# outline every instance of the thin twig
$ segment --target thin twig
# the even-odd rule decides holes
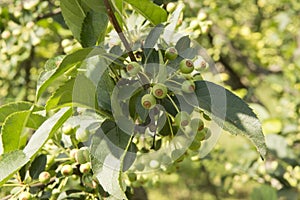
[[[122,29],[119,24],[116,18],[111,5],[109,1],[110,0],[103,0],[104,3],[106,7],[107,12],[109,19],[120,38],[125,47],[125,48],[128,52],[129,58],[130,56],[131,61],[136,61],[136,59],[133,53],[129,43],[124,35],[122,31]]]

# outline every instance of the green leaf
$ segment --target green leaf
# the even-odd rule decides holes
[[[0,109],[0,124],[3,123],[8,116],[15,112],[29,110],[31,108],[32,104],[33,103],[27,102],[11,102],[13,103],[6,104],[1,106]]]
[[[96,103],[95,100],[96,88],[95,86],[90,79],[89,79],[84,75],[79,75],[75,78],[73,78],[69,80],[59,87],[52,95],[48,100],[46,104],[46,110],[48,111],[54,108],[59,108],[64,106],[68,106],[74,104],[78,104],[85,107],[94,108]]]
[[[23,151],[25,153],[27,157],[31,159],[41,148],[46,142],[48,139],[52,137],[52,136],[65,121],[70,117],[72,113],[72,109],[68,108],[63,108],[48,119],[38,128],[31,138],[28,143],[25,147]]]
[[[10,152],[11,151],[18,150],[21,146],[21,135],[25,126],[26,125],[31,112],[30,110],[26,110],[28,111],[24,111],[16,112],[8,116],[3,124],[3,126],[1,130],[2,140],[4,153]]]
[[[47,60],[44,66],[45,71],[50,71],[58,67],[61,63],[65,56],[66,55],[61,55],[54,57]]]
[[[96,41],[103,42],[104,36],[108,22],[108,20],[105,9],[103,5],[102,1],[80,0],[62,0],[60,3],[62,13],[66,23],[72,32],[75,38],[81,43],[83,47],[88,47],[93,46],[98,42]]]
[[[197,95],[199,107],[212,115],[212,119],[221,127],[225,130],[233,134],[242,134],[247,136],[257,148],[262,158],[264,158],[266,154],[266,145],[264,136],[262,132],[261,124],[256,115],[250,107],[241,99],[226,89],[220,86],[210,82],[206,81],[195,81],[196,87],[195,93]],[[190,102],[189,98],[185,98],[187,102]]]
[[[104,1],[99,0],[101,1],[95,0],[83,0],[83,1],[89,8],[94,10],[95,11],[102,12],[106,12],[106,8],[103,2]]]
[[[37,87],[37,93],[36,98],[39,99],[41,95],[46,89],[49,85],[71,68],[84,60],[97,55],[102,55],[104,51],[102,48],[84,48],[86,49],[81,49],[75,52],[64,57],[63,61],[61,63],[58,68],[52,70],[45,73],[40,76]]]
[[[164,25],[159,24],[151,30],[146,39],[143,47],[144,49],[144,53],[146,60],[150,54],[153,50],[160,36],[163,32],[164,31],[163,26]]]
[[[276,189],[272,188],[271,186],[265,185],[261,185],[260,187],[256,188],[255,187],[251,193],[251,200],[267,200],[265,199],[272,200],[278,200],[277,193]]]
[[[31,164],[29,170],[30,175],[32,179],[38,179],[40,173],[44,171],[46,166],[47,160],[47,156],[44,154],[40,154],[42,155],[37,156]]]
[[[99,107],[103,108],[102,109],[110,111],[111,109],[111,96],[115,86],[115,84],[112,78],[110,77],[109,72],[107,69],[102,75],[98,83],[97,88],[97,98]]]
[[[98,11],[94,11],[92,10],[87,12],[86,16],[82,25],[81,35],[80,35],[82,47],[89,47],[94,46],[97,42],[101,43],[104,39],[108,22],[106,15]]]
[[[73,103],[86,106],[87,107],[91,108],[95,108],[96,104],[96,87],[92,81],[84,75],[78,75],[75,80],[74,85],[72,96],[72,99]]]
[[[131,154],[126,154],[131,145],[131,135],[122,131],[113,121],[106,120],[102,125],[100,129],[97,130],[93,138],[91,148],[91,156],[92,168],[95,175],[99,181],[104,190],[111,194],[114,198],[119,199],[127,199],[124,191],[127,189],[123,187],[121,177],[121,173],[123,168],[124,158],[125,157],[133,162],[135,157],[135,153]],[[126,167],[128,169],[128,163]]]
[[[154,48],[160,36],[163,32],[164,30],[164,26],[161,24],[158,25],[151,30],[147,37],[143,46],[145,48],[150,48],[150,49]]]
[[[123,23],[124,23],[123,20],[122,16],[123,10],[123,0],[112,0],[112,3],[116,11],[113,13],[115,14],[118,21],[121,27],[122,27]]]
[[[184,36],[180,38],[176,44],[175,48],[176,48],[179,54],[183,54],[181,53],[183,52],[187,49],[189,49],[191,44],[191,40],[190,40],[189,36]]]
[[[190,36],[182,36],[177,42],[175,48],[177,49],[178,53],[182,59],[183,58],[192,59],[198,54],[199,50],[199,49],[191,47],[191,41],[189,37]],[[177,58],[176,60],[178,60]]]
[[[27,122],[26,127],[31,128],[35,130],[39,128],[39,126],[48,118],[42,115],[38,113],[40,112],[31,112]]]
[[[16,150],[18,151],[14,151],[1,155],[0,158],[0,186],[2,185],[12,176],[23,166],[30,160],[21,150]]]
[[[138,0],[140,1],[132,0],[126,0],[124,1],[128,3],[132,6],[142,15],[152,23],[152,24],[157,25],[167,20],[167,12],[162,8],[155,4],[149,0]]]
[[[11,114],[15,112],[21,111],[30,110],[33,105],[32,103],[28,102],[21,101],[19,102],[14,102],[10,103],[0,106],[0,124],[3,123],[6,118]],[[40,107],[35,106],[33,109],[33,111],[39,111],[43,109],[44,108]]]
[[[122,12],[123,8],[123,0],[114,0],[112,1],[116,8],[117,9],[118,9],[120,13]]]
[[[62,14],[66,23],[72,32],[76,40],[77,39],[81,43],[80,36],[82,28],[82,25],[86,16],[86,14],[83,8],[82,9],[81,1],[77,0],[62,0],[61,2],[60,0],[60,5],[62,12]]]
[[[15,102],[7,104],[4,105],[0,107],[0,125],[5,121],[8,116],[16,112],[31,110],[32,108],[32,112],[31,112],[27,122],[26,127],[34,129],[37,129],[40,125],[42,123],[46,120],[46,117],[45,117],[39,113],[40,111],[41,113],[44,108],[43,107],[37,106],[29,102],[24,102],[20,101],[22,102]]]

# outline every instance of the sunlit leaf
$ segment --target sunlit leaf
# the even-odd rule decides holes
[[[84,0],[83,1],[77,0],[62,0],[60,3],[62,13],[66,23],[72,32],[75,38],[81,43],[83,47],[90,47],[96,45],[97,41],[102,42],[104,38],[104,35],[106,31],[106,27],[108,22],[108,19],[106,15],[106,11],[103,5],[102,1],[98,1]]]
[[[83,75],[79,75],[75,78],[73,78],[69,80],[59,87],[52,95],[48,100],[46,104],[46,110],[49,110],[55,108],[59,108],[65,106],[69,106],[74,104],[86,107],[93,108],[95,107],[96,88],[94,84],[87,77]]]
[[[44,122],[36,131],[30,139],[28,143],[25,147],[23,151],[29,159],[30,158],[31,158],[39,151],[49,138],[53,137],[52,136],[71,115],[72,113],[72,109],[68,108],[62,108],[61,110],[56,113]]]
[[[257,148],[262,158],[264,158],[266,154],[266,147],[265,140],[264,136],[262,132],[261,124],[256,115],[250,107],[241,99],[232,93],[228,90],[220,86],[210,82],[206,81],[196,81],[196,88],[195,92],[197,96],[198,100],[199,107],[204,110],[208,113],[212,115],[212,118],[219,126],[233,134],[241,134],[247,136],[253,143]],[[185,99],[189,102],[189,99]]]
[[[135,152],[125,155],[127,154],[130,147],[131,139],[131,135],[122,131],[113,121],[106,120],[102,125],[96,132],[93,138],[91,148],[92,164],[92,168],[95,175],[99,181],[104,190],[111,194],[114,198],[119,199],[127,199],[121,178],[121,173],[124,167],[124,159],[126,155],[126,161],[131,160],[131,162],[127,163],[127,168],[131,165],[134,160],[135,156]]]
[[[7,117],[11,114],[15,112],[23,111],[28,110],[30,110],[33,105],[32,103],[23,101],[19,101],[21,102],[14,102],[10,103],[0,106],[0,124],[2,124]],[[35,111],[39,111],[43,110],[43,107],[35,106],[34,106],[32,110],[33,112]]]
[[[14,174],[24,165],[30,160],[25,154],[23,151],[19,150],[15,151],[12,151],[8,153],[4,154],[0,156],[0,186],[2,185]]]
[[[148,58],[149,55],[153,50],[157,42],[157,41],[164,30],[163,27],[164,26],[160,24],[158,25],[152,29],[145,40],[144,47],[143,45],[145,57]]]
[[[104,51],[100,48],[86,48],[77,51],[73,53],[66,56],[61,63],[58,68],[52,70],[42,74],[39,79],[38,81],[37,88],[37,95],[36,99],[39,99],[42,94],[50,84],[54,82],[57,78],[61,76],[67,71],[77,64],[88,58],[98,55],[102,55]]]
[[[152,23],[155,25],[159,24],[166,21],[167,19],[167,12],[162,8],[155,4],[149,0],[138,0],[140,1],[132,0],[123,0],[133,6],[137,11]]]
[[[7,139],[11,144],[12,142],[10,136],[12,131],[15,134],[16,138],[20,135],[24,127],[32,128],[33,129],[37,129],[46,119],[46,117],[42,114],[44,108],[39,106],[33,105],[32,103],[28,102],[14,102],[12,103],[6,104],[0,107],[0,126],[3,122],[4,123],[2,129],[2,138],[8,137]],[[29,116],[25,119],[23,115],[25,115],[24,112],[29,112]],[[14,141],[17,142],[18,138]],[[4,121],[7,120],[6,124]]]
[[[101,43],[104,39],[108,22],[106,14],[98,11],[97,11],[92,10],[87,12],[86,16],[82,25],[82,28],[80,36],[82,46],[85,47],[89,47],[94,46],[97,42]]]
[[[32,111],[28,110],[26,111],[14,112],[14,113],[8,116],[3,124],[3,128],[1,130],[2,140],[4,152],[5,153],[19,149],[21,145],[21,135],[26,125],[31,112]]]
[[[97,98],[99,106],[100,107],[105,110],[111,111],[111,96],[115,86],[115,84],[113,80],[109,74],[109,72],[107,69],[102,75],[97,85]]]

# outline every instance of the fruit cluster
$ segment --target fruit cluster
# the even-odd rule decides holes
[[[193,59],[181,58],[178,54],[176,47],[170,47],[165,50],[164,54],[164,58],[166,62],[166,65],[160,67],[168,67],[168,62],[175,62],[175,61],[179,63],[177,69],[174,74],[172,74],[166,79],[170,80],[173,78],[181,78],[183,81],[179,84],[181,84],[181,88],[180,88],[183,93],[193,93],[195,90],[195,85],[194,81],[198,80],[202,80],[200,73],[193,73],[199,71],[200,72],[208,67],[208,63],[201,56],[197,56]],[[163,99],[167,97],[170,92],[168,88],[165,83],[166,80],[160,80],[157,82],[152,82],[150,85],[149,93],[145,94],[141,99],[142,106],[146,109],[151,109],[157,104],[157,100]],[[147,77],[147,73],[143,73],[143,68],[141,64],[137,62],[129,62],[126,66],[126,70],[130,77],[134,78],[135,77],[140,78],[139,75],[143,74],[143,76]],[[150,77],[147,78],[150,80]]]
[[[202,118],[199,114],[199,110],[194,109],[185,111],[183,106],[181,106],[177,98],[177,94],[182,97],[191,95],[195,95],[196,86],[195,81],[202,80],[201,72],[207,68],[208,64],[201,56],[197,56],[193,59],[183,58],[179,56],[176,47],[169,47],[164,52],[164,64],[157,67],[162,68],[172,68],[171,73],[166,75],[166,79],[155,78],[155,75],[148,73],[154,71],[158,71],[161,69],[149,70],[138,62],[129,62],[126,66],[126,71],[128,75],[126,78],[138,80],[145,77],[148,81],[147,87],[144,87],[140,97],[140,104],[149,116],[144,121],[139,118],[133,119],[138,122],[145,128],[138,128],[135,133],[134,142],[138,149],[137,159],[133,166],[127,173],[127,181],[134,187],[148,183],[153,183],[152,175],[148,172],[159,170],[169,174],[174,171],[179,167],[179,163],[185,159],[189,155],[197,155],[196,152],[200,149],[202,141],[208,139],[211,134],[210,130],[205,126],[204,121],[210,119],[201,110]],[[187,141],[170,148],[170,152],[159,153],[152,157],[147,155],[170,147],[170,144],[176,136],[179,141]],[[160,107],[164,107],[166,102],[172,105],[171,111],[167,108],[161,111]],[[193,156],[193,160],[199,159],[199,156]],[[176,86],[172,85],[174,82]]]
[[[21,191],[18,186],[11,191],[12,197],[18,197],[19,200],[40,199],[48,199],[52,200],[62,198],[67,195],[64,191],[72,191],[75,198],[84,198],[87,196],[93,197],[92,196],[96,195],[96,191],[103,190],[97,181],[93,174],[91,170],[90,153],[88,147],[82,147],[78,149],[74,148],[69,150],[65,148],[64,153],[55,154],[47,157],[47,162],[43,172],[42,170],[35,181],[33,181],[34,185],[28,184],[28,187],[24,188]],[[26,179],[25,179],[28,183],[32,182],[30,176]],[[69,135],[69,130],[64,127],[64,131],[68,130],[65,134]],[[55,145],[53,144],[52,149]]]
[[[189,144],[188,148],[182,148],[174,149],[170,152],[166,152],[156,155],[152,156],[152,155],[148,156],[138,155],[137,162],[133,166],[126,174],[125,180],[127,184],[133,187],[139,187],[145,185],[157,186],[159,183],[159,175],[158,171],[168,174],[174,173],[179,167],[180,169],[180,164],[184,159],[189,158],[193,161],[199,161],[199,155],[197,151],[201,146],[201,142],[206,139],[210,137],[211,133],[209,129],[205,128],[202,121],[200,121],[198,129],[193,140]],[[181,139],[187,140],[188,138],[185,136],[181,136],[180,135]],[[198,124],[198,120],[192,120],[190,123],[197,121]]]
[[[154,185],[159,184],[159,177],[158,170],[168,174],[177,170],[183,160],[187,158],[198,161],[199,157],[197,153],[201,147],[202,141],[208,139],[211,134],[210,130],[205,126],[205,120],[211,120],[204,113],[196,108],[184,110],[185,106],[181,106],[178,97],[182,97],[194,95],[197,88],[195,82],[202,79],[200,72],[208,67],[207,62],[200,56],[190,59],[181,57],[178,53],[176,47],[169,47],[163,53],[163,58],[164,64],[158,66],[164,69],[171,68],[163,80],[150,74],[143,65],[141,61],[135,62],[127,62],[120,76],[127,80],[142,81],[143,88],[134,94],[137,96],[134,106],[136,106],[133,117],[137,126],[143,128],[134,130],[133,144],[138,148],[135,162],[122,177],[128,186],[137,187],[147,184]],[[29,184],[21,190],[12,190],[12,195],[20,199],[25,200],[34,198],[43,199],[55,199],[62,198],[67,195],[68,191],[78,198],[84,199],[88,196],[96,199],[97,192],[101,192],[101,196],[108,195],[97,181],[91,169],[90,153],[88,148],[84,147],[83,143],[89,140],[92,133],[89,129],[86,129],[75,123],[68,123],[68,121],[61,126],[59,138],[51,140],[45,147],[47,158],[47,163],[36,177],[30,175],[27,181],[33,183],[38,184],[34,191]],[[145,113],[145,117],[140,113]],[[63,146],[67,144],[68,142],[69,146]]]

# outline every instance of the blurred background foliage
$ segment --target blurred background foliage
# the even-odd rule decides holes
[[[148,192],[149,199],[206,199],[258,199],[267,200],[278,199],[295,200],[300,198],[300,19],[300,2],[296,0],[230,0],[226,1],[216,0],[189,0],[179,1],[155,0],[154,2],[164,7],[171,13],[177,6],[185,6],[177,27],[178,31],[188,34],[206,49],[214,61],[218,71],[217,75],[207,71],[207,76],[212,78],[216,76],[221,77],[220,83],[233,91],[248,102],[258,115],[262,123],[269,151],[266,160],[262,161],[249,141],[241,137],[223,134],[213,151],[199,161],[185,160],[180,166],[177,173],[158,177],[154,176],[157,180],[150,185],[145,186]],[[0,6],[0,105],[9,102],[21,100],[34,101],[36,82],[46,60],[57,55],[66,54],[81,48],[65,25],[60,12],[58,0],[1,0]]]

